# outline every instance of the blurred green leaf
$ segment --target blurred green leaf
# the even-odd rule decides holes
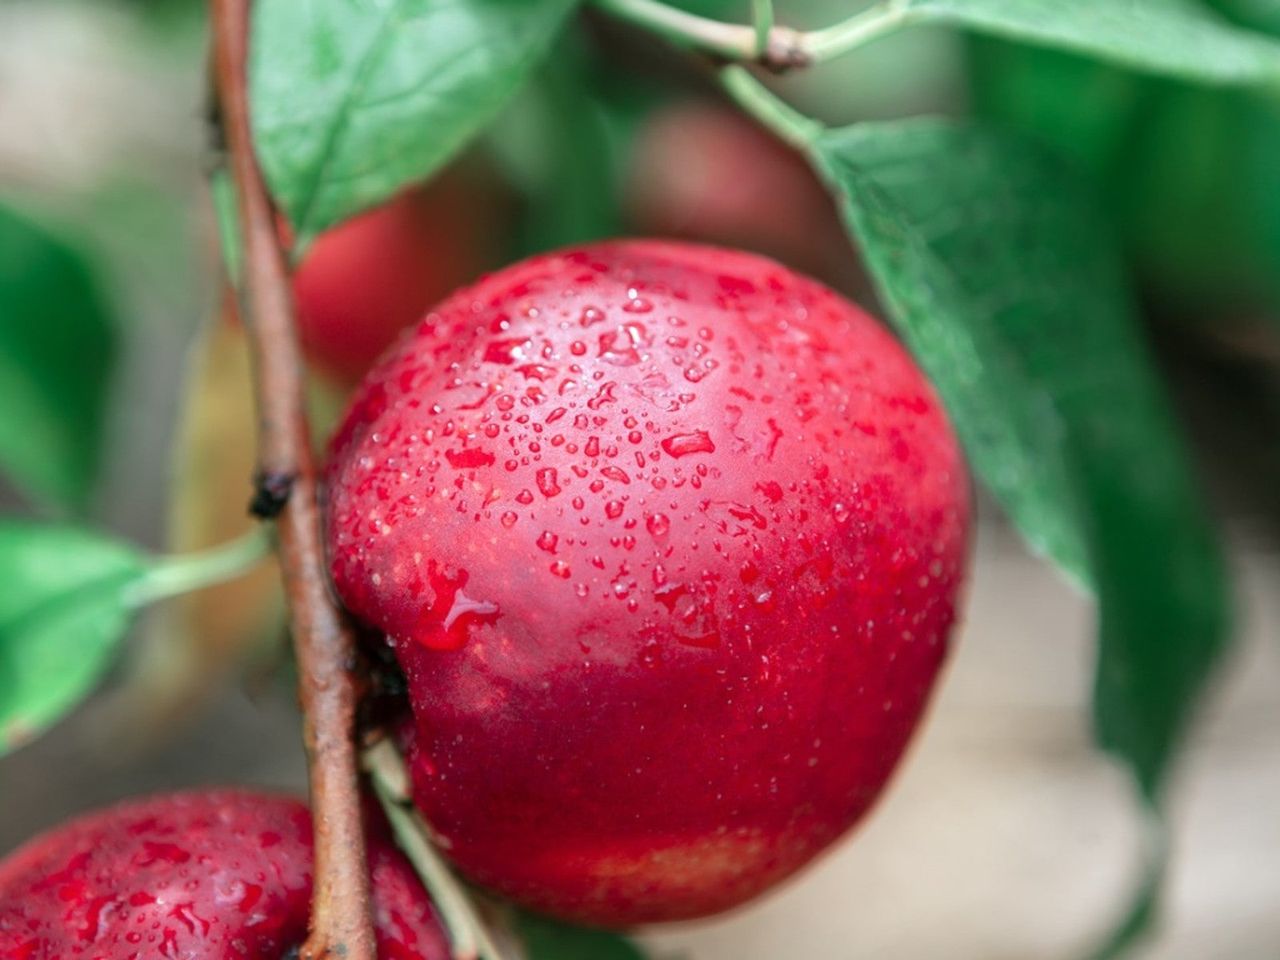
[[[1210,6],[1218,10],[1235,22],[1247,27],[1265,32],[1273,36],[1280,36],[1280,3],[1275,0],[1208,0]]]
[[[1234,26],[1193,0],[1076,0],[1067,4],[1058,0],[884,0],[880,7],[900,17],[902,21],[947,24],[1024,43],[1074,51],[1121,64],[1137,70],[1211,84],[1236,85],[1280,83],[1280,45],[1266,37]]]
[[[1214,323],[1233,311],[1250,312],[1267,303],[1280,303],[1280,104],[1256,91],[1208,89],[1137,75],[1086,58],[984,38],[971,45],[970,67],[975,113],[1048,145],[1094,175],[1149,293],[1187,319]]]
[[[145,558],[131,547],[79,528],[10,522],[0,522],[0,754],[12,750],[54,722],[88,694],[108,664],[129,623],[131,608],[127,592],[141,581],[148,570]]]
[[[615,145],[608,129],[610,121],[592,56],[571,31],[556,47],[554,52],[496,121],[488,143],[507,175],[526,198],[518,255],[615,236],[622,228],[622,216],[617,204],[620,191]]]
[[[981,36],[970,38],[968,58],[973,108],[976,115],[1007,125],[1056,149],[1059,153],[1095,175],[1104,176],[1121,160],[1129,131],[1152,80],[1084,56]]]
[[[321,230],[389,197],[411,182],[422,180],[448,160],[502,108],[544,54],[577,0],[385,0],[315,0],[303,5],[290,0],[260,0],[254,6],[251,94],[257,151],[273,193],[290,220],[301,248]]]
[[[1004,505],[1030,543],[1093,584],[1099,603],[1099,634],[1094,696],[1095,733],[1100,745],[1129,766],[1147,802],[1155,805],[1172,756],[1229,631],[1228,590],[1218,544],[1188,469],[1176,429],[1136,328],[1117,253],[1091,196],[1052,155],[1017,138],[947,121],[918,120],[831,130],[814,145],[818,161],[843,197],[845,212],[893,318],[948,405],[975,469]],[[1138,929],[1160,885],[1146,883],[1127,922]]]
[[[628,940],[610,932],[573,927],[548,918],[520,911],[517,918],[517,926],[523,940],[529,960],[644,960],[644,954]]]
[[[0,205],[0,411],[0,464],[23,490],[38,501],[82,511],[86,506],[98,474],[109,388],[117,350],[117,331],[115,321],[84,260],[67,242],[34,221]]]

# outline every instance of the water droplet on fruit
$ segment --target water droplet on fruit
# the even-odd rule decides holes
[[[493,454],[480,448],[466,448],[459,450],[446,450],[445,456],[449,463],[456,469],[468,469],[492,465],[496,459]]]
[[[540,468],[536,474],[536,482],[539,490],[546,498],[552,498],[561,492],[556,468]]]
[[[562,579],[568,579],[571,575],[571,570],[569,564],[562,560],[557,560],[550,565],[549,569],[552,574]]]
[[[632,290],[631,296],[623,306],[623,310],[629,313],[642,314],[653,311],[653,304],[648,300],[637,295]]]
[[[436,651],[453,651],[464,647],[472,627],[495,622],[501,613],[496,603],[476,599],[462,592],[468,578],[466,571],[452,571],[448,568],[441,569],[433,560],[428,567],[428,576],[435,593],[433,601],[424,607],[417,617],[413,633],[414,638],[423,646]]]
[[[708,433],[702,430],[692,432],[675,434],[662,440],[661,447],[671,456],[677,458],[697,453],[707,453],[714,452],[716,448]]]
[[[659,539],[664,538],[669,533],[670,527],[670,522],[668,517],[662,513],[656,513],[647,517],[646,522],[646,528],[653,537]]]
[[[536,541],[537,548],[549,553],[555,553],[558,542],[558,536],[548,530],[544,530],[539,536]]]

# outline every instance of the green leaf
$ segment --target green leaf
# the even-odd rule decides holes
[[[300,247],[323,229],[384,200],[411,182],[424,179],[448,160],[501,109],[546,52],[575,0],[310,0],[260,0],[254,6],[251,66],[251,96],[257,151],[272,192],[293,225]]]
[[[0,754],[16,748],[62,716],[88,694],[106,668],[129,623],[132,607],[129,591],[141,582],[147,571],[147,560],[131,547],[79,528],[10,522],[0,523]]]
[[[1030,543],[1093,585],[1099,603],[1099,637],[1094,693],[1095,734],[1101,746],[1129,766],[1146,800],[1155,805],[1176,746],[1229,631],[1228,592],[1219,546],[1188,469],[1181,443],[1139,334],[1113,243],[1089,193],[1050,155],[1020,139],[950,122],[916,120],[829,131],[814,144],[815,159],[842,196],[845,213],[894,320],[947,403],[974,468],[1005,507]],[[1159,884],[1150,881],[1132,916],[1148,914]]]
[[[116,324],[84,260],[71,246],[36,222],[0,205],[0,411],[0,465],[32,499],[80,511],[86,508],[100,465],[108,392],[117,350]]]
[[[885,0],[882,9],[903,24],[924,22],[952,25],[1025,43],[1079,52],[1097,59],[1105,59],[1138,70],[1209,84],[1240,85],[1280,82],[1280,45],[1264,36],[1236,27],[1193,0],[928,0]]]
[[[982,38],[973,43],[970,59],[976,113],[1051,146],[1060,154],[1077,162],[1096,178],[1114,219],[1120,224],[1128,251],[1153,299],[1185,320],[1220,323],[1225,313],[1253,314],[1280,300],[1280,201],[1280,106],[1262,90],[1208,89],[1134,74],[1083,57]]]
[[[978,116],[1010,127],[1052,147],[1094,175],[1104,176],[1122,160],[1127,138],[1153,80],[1084,56],[978,36],[970,38],[968,63],[973,109]]]
[[[644,960],[644,954],[629,941],[617,935],[604,931],[573,927],[548,918],[524,912],[517,914],[517,926],[523,940],[529,960]]]
[[[486,141],[506,175],[525,197],[525,207],[518,243],[519,251],[525,254],[612,237],[622,232],[623,218],[618,206],[620,173],[617,147],[609,129],[616,107],[603,96],[608,80],[580,38],[571,30],[557,45],[553,54],[495,122]]]

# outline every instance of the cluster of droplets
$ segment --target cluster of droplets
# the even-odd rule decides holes
[[[900,459],[911,455],[899,427],[876,422],[861,409],[878,398],[858,395],[870,362],[832,348],[845,324],[826,295],[807,290],[801,297],[780,280],[710,274],[695,283],[640,276],[584,256],[569,266],[558,262],[466,310],[446,337],[425,338],[392,366],[394,391],[368,389],[353,419],[364,422],[354,466],[342,479],[349,496],[335,505],[338,526],[357,555],[377,553],[381,541],[447,511],[481,526],[495,522],[511,539],[511,552],[532,555],[552,582],[565,582],[581,602],[600,596],[645,617],[637,632],[667,630],[688,646],[712,648],[721,643],[723,610],[772,613],[786,592],[802,589],[818,604],[830,601],[842,540],[854,540],[883,518],[893,492],[876,476],[855,480],[859,449],[888,442]],[[423,596],[419,613],[407,630],[431,650],[458,650],[475,628],[499,621],[502,601],[466,593],[467,571],[442,572],[429,562],[425,582],[417,567],[407,577],[410,596]],[[891,398],[905,411],[921,415],[931,409],[923,397]],[[731,590],[721,584],[726,569],[740,569]]]

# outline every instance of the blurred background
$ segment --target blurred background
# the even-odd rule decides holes
[[[832,123],[924,113],[975,113],[1046,141],[1095,179],[1138,279],[1147,331],[1170,382],[1228,541],[1240,598],[1240,643],[1214,689],[1175,782],[1176,846],[1165,927],[1138,956],[1163,960],[1260,960],[1280,955],[1280,436],[1280,106],[1253,94],[1189,89],[1061,55],[930,31],[908,31],[815,72],[776,81],[781,94]],[[697,960],[891,957],[1002,960],[1075,957],[1114,920],[1137,871],[1139,828],[1125,777],[1090,747],[1087,704],[1092,674],[1092,604],[1027,551],[991,504],[983,500],[967,617],[933,712],[881,808],[838,850],[773,896],[728,918],[652,934],[658,952]],[[200,5],[192,0],[0,0],[0,201],[74,251],[117,318],[120,360],[106,413],[103,465],[87,511],[97,525],[158,550],[184,550],[224,541],[244,528],[253,436],[240,327],[220,299],[215,221],[206,188],[205,36]],[[478,273],[537,249],[622,233],[675,235],[767,252],[870,304],[874,299],[829,201],[802,161],[724,103],[698,62],[600,17],[587,15],[483,140],[435,181],[321,238],[301,266],[295,285],[314,374],[317,421],[322,424],[399,325]],[[256,577],[164,607],[145,618],[103,691],[50,734],[0,763],[0,854],[70,814],[139,792],[204,783],[251,783],[301,789],[306,779],[274,571]],[[858,4],[833,0],[782,0],[779,19],[799,27],[826,24]],[[1250,0],[1218,0],[1224,14],[1280,34],[1280,7]],[[48,506],[0,483],[3,513],[48,516]],[[744,2],[687,0],[689,10],[745,20]]]

